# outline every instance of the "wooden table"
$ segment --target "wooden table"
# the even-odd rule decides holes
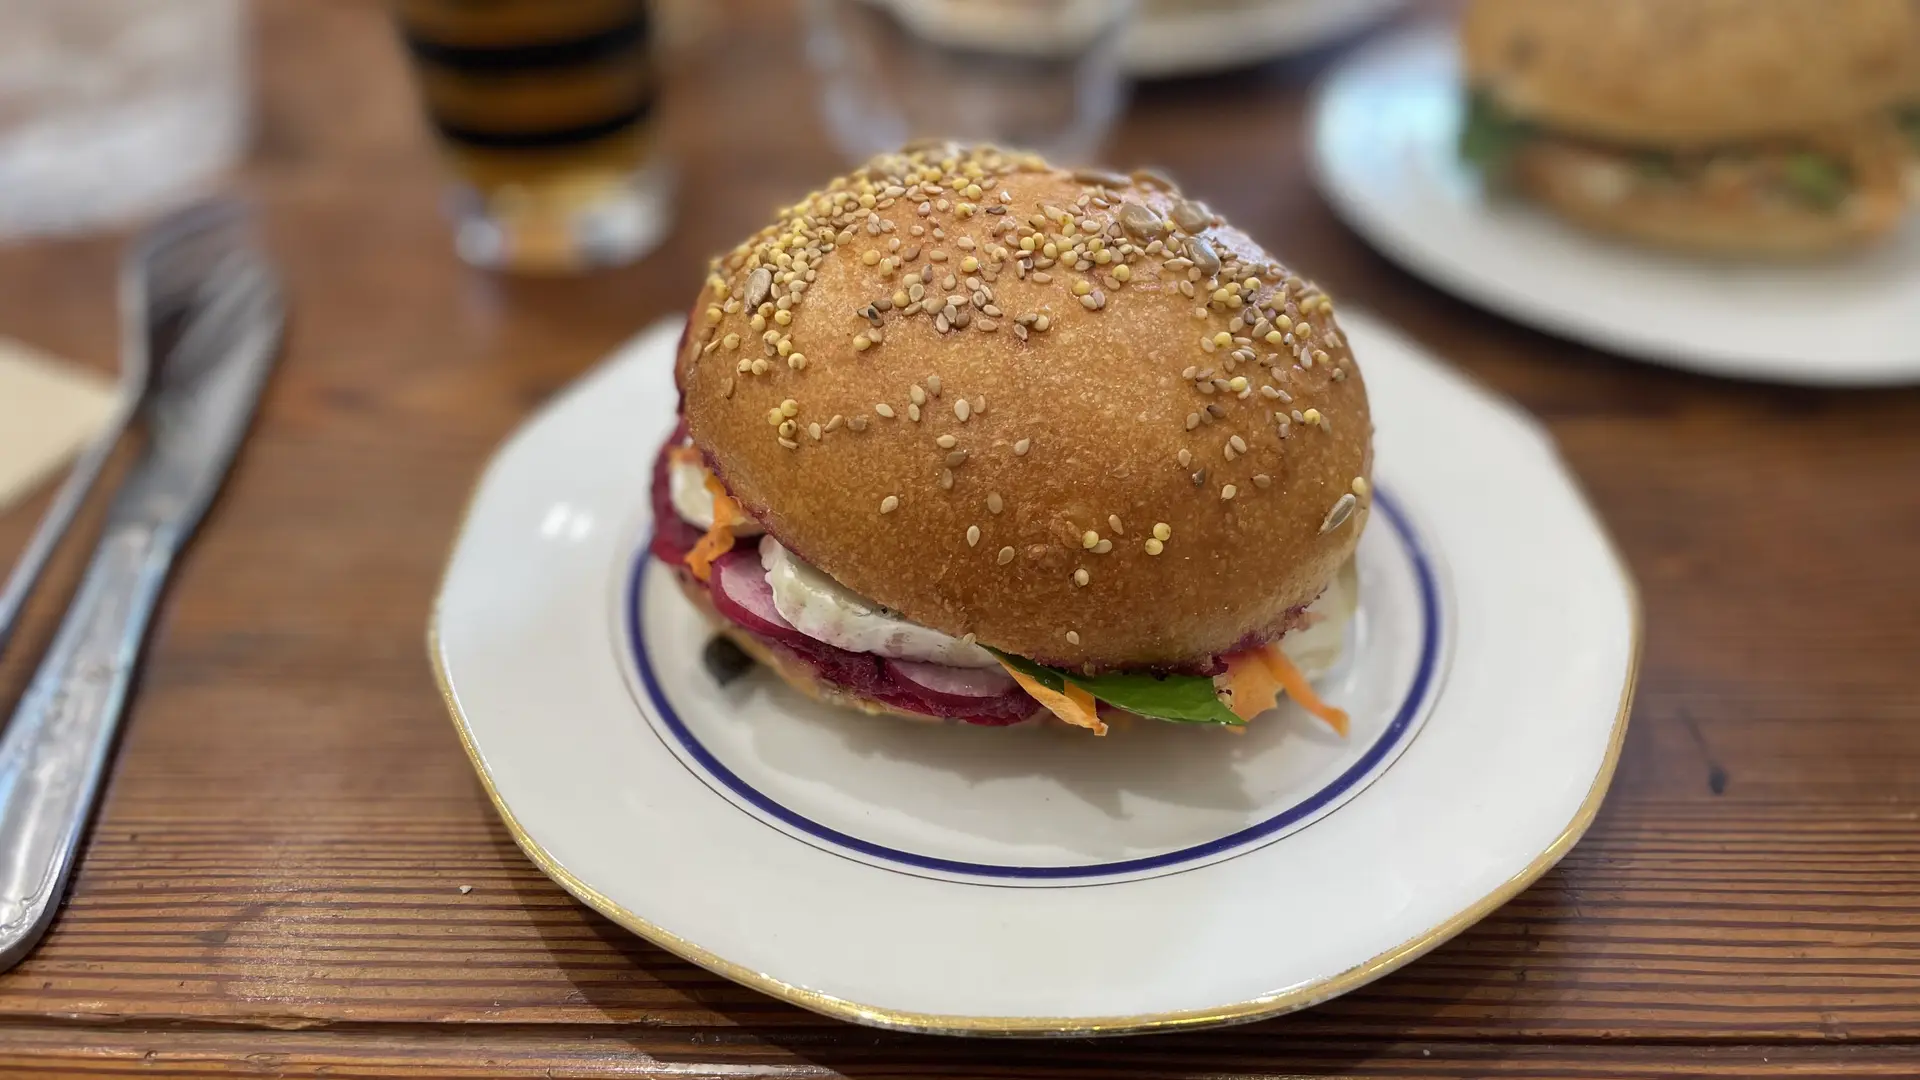
[[[115,771],[66,911],[36,955],[0,981],[0,1073],[39,1067],[81,1074],[832,1076],[1065,1077],[1122,1068],[1171,1075],[1605,1076],[1920,1075],[1920,393],[1814,393],[1722,383],[1639,366],[1522,329],[1449,298],[1384,262],[1335,221],[1308,183],[1301,150],[1303,94],[1318,62],[1144,92],[1111,149],[1116,162],[1164,161],[1194,190],[1349,300],[1375,309],[1544,418],[1619,540],[1644,590],[1648,632],[1641,690],[1614,790],[1592,831],[1555,872],[1479,926],[1404,971],[1323,1008],[1234,1030],[1134,1040],[1005,1044],[889,1035],[818,1018],[691,968],[586,911],[528,865],[492,813],[443,713],[423,650],[424,618],[468,488],[490,449],[539,403],[642,325],[689,302],[703,258],[835,168],[809,110],[794,17],[785,4],[738,0],[676,57],[668,129],[685,178],[680,227],[665,250],[633,269],[577,281],[498,281],[457,264],[437,205],[439,179],[380,3],[283,0],[259,9],[259,140],[244,183],[262,199],[295,310],[287,351],[251,445],[166,600]],[[117,238],[0,249],[0,331],[106,366],[116,345],[110,288]],[[0,554],[18,550],[39,504],[0,517]],[[30,647],[0,667],[0,702],[18,694]],[[57,605],[42,605],[25,646],[44,641]]]

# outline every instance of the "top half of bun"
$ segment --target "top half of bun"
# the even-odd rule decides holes
[[[881,157],[780,213],[778,220],[717,262],[692,312],[677,371],[689,434],[731,491],[780,541],[845,585],[918,623],[1047,663],[1107,669],[1187,664],[1281,632],[1298,606],[1311,602],[1354,548],[1370,507],[1371,424],[1365,391],[1327,297],[1158,176],[1071,172],[999,150],[935,146]]]
[[[1461,28],[1466,81],[1512,113],[1562,131],[1608,141],[1670,149],[1761,139],[1827,134],[1855,125],[1881,123],[1892,109],[1920,102],[1920,5],[1909,0],[1473,0]]]

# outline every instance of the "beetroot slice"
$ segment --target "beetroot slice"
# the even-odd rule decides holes
[[[935,700],[941,700],[962,708],[1019,691],[1018,684],[1001,668],[964,668],[934,663],[889,658],[885,662],[888,674],[918,695]]]
[[[672,505],[670,475],[671,464],[670,451],[684,442],[685,430],[683,423],[675,429],[657,456],[653,467],[650,498],[653,515],[653,534],[649,549],[655,557],[675,568],[683,566],[685,558],[705,532],[682,519]]]
[[[736,548],[713,562],[709,589],[715,608],[726,618],[759,635],[794,646],[802,646],[813,641],[794,627],[777,611],[771,586],[757,551]]]

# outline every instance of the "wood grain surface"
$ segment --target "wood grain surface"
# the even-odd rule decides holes
[[[1229,1031],[1117,1041],[1011,1045],[889,1035],[821,1019],[724,982],[631,937],[572,901],[525,862],[491,812],[443,713],[422,647],[426,611],[468,489],[488,451],[530,411],[650,319],[679,310],[698,287],[701,260],[837,167],[812,115],[794,10],[770,0],[696,4],[706,24],[670,61],[667,137],[684,173],[679,224],[666,249],[635,268],[576,281],[502,280],[465,270],[453,257],[438,203],[440,182],[383,6],[370,0],[278,0],[257,8],[258,152],[240,182],[260,200],[294,303],[288,347],[255,436],[165,601],[111,783],[64,914],[35,956],[0,980],[0,1073],[118,1074],[1002,1077],[1335,1075],[1561,1077],[1920,1076],[1920,392],[1827,393],[1727,384],[1641,366],[1527,331],[1453,300],[1390,266],[1334,220],[1307,180],[1301,144],[1305,91],[1327,57],[1143,91],[1109,149],[1115,163],[1157,162],[1345,300],[1377,311],[1546,420],[1619,541],[1643,588],[1648,628],[1642,686],[1615,788],[1589,837],[1535,887],[1451,944],[1374,986],[1309,1012]],[[0,332],[106,367],[115,353],[111,283],[120,237],[0,247]],[[0,702],[11,704],[59,609],[53,594],[0,670]],[[17,551],[40,505],[0,516],[0,555]]]

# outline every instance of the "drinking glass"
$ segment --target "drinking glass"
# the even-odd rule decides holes
[[[125,220],[189,200],[238,158],[244,146],[247,120],[245,21],[241,0],[0,0],[0,236],[69,232]]]
[[[809,0],[808,54],[819,80],[822,109],[828,128],[844,153],[856,161],[923,137],[992,142],[1039,152],[1060,163],[1090,163],[1124,104],[1127,90],[1120,43],[1136,0]]]
[[[659,155],[654,118],[658,81],[651,47],[655,23],[646,0],[397,0],[397,14],[427,115],[454,180],[451,198],[457,252],[468,262],[490,268],[538,272],[568,272],[631,262],[656,248],[671,223],[671,171]]]

